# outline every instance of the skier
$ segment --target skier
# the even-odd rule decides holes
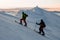
[[[20,19],[20,23],[21,25],[23,20],[25,24],[24,26],[27,26],[26,17],[28,17],[28,15],[26,13],[22,12],[22,18]]]
[[[35,23],[38,25],[40,25],[39,30],[39,34],[43,33],[42,34],[42,35],[46,35],[45,34],[44,30],[43,30],[46,26],[42,18],[40,23]]]

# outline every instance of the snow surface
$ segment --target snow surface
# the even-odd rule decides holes
[[[54,13],[59,16],[60,16],[60,13]]]
[[[34,7],[36,8],[33,8],[29,10],[24,9],[20,10],[16,16],[14,16],[7,14],[4,12],[0,12],[0,40],[60,40],[60,18],[59,20],[60,16],[58,16],[54,13],[50,13],[45,10],[38,7]],[[14,22],[14,20],[20,21],[19,20],[21,17],[22,12],[21,14],[21,12],[23,11],[28,14],[27,21],[28,25],[27,23],[28,27],[27,28]],[[44,36],[39,35],[39,34],[32,30],[40,31],[38,30],[39,28],[38,24],[37,26],[36,23],[37,21],[39,23],[42,18],[46,24],[46,26],[45,30],[44,30],[46,35]]]

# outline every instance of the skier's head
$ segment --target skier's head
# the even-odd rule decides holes
[[[21,13],[24,14],[24,12]]]
[[[41,19],[41,22],[43,22],[43,19]]]

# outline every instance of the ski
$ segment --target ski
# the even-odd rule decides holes
[[[24,26],[23,24],[20,24],[21,23],[15,20],[15,23],[17,23],[21,25]],[[25,27],[27,27],[26,25]]]
[[[45,35],[40,34],[38,31],[34,30],[34,31],[40,35],[45,36]]]

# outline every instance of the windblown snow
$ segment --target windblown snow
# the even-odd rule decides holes
[[[24,9],[20,10],[16,16],[10,15],[5,12],[0,12],[0,40],[60,40],[60,16],[56,15],[55,13],[51,13],[45,10],[38,7],[35,7],[31,9]],[[46,25],[46,28],[44,30],[45,32],[45,36],[40,35],[33,30],[40,31],[38,30],[39,28],[38,24],[37,26],[36,23],[37,21],[39,23],[41,19],[43,19]],[[19,23],[19,19],[21,18],[21,14],[23,14],[20,12],[24,11],[27,15],[28,13],[27,22],[28,24],[27,25],[29,26],[25,27],[16,23],[15,22],[16,19]]]

